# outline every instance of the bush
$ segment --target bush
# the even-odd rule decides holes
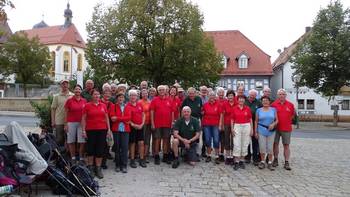
[[[51,106],[53,98],[52,96],[48,96],[47,98],[48,100],[47,102],[37,103],[39,102],[30,101],[31,106],[33,107],[36,115],[40,120],[40,121],[39,125],[42,130],[48,132],[52,132],[51,121]]]

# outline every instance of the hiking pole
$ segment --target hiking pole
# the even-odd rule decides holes
[[[46,171],[61,187],[67,191],[69,196],[72,196],[72,192],[66,187],[65,186],[65,185],[58,180],[47,168]],[[68,179],[67,178],[67,182],[73,186],[76,187],[74,183],[73,183]]]
[[[86,191],[86,187],[92,194],[93,192],[93,195],[97,196],[97,193],[91,189],[88,185],[85,184],[85,188],[84,186],[81,181],[80,181],[76,175],[71,169],[68,164],[68,163],[61,154],[58,150],[58,146],[55,140],[54,141],[50,135],[46,135],[51,141],[52,142],[54,146],[54,150],[63,162],[65,164],[67,171],[71,172],[73,176],[76,180],[80,186],[84,190],[83,193],[87,194],[88,197],[90,197],[90,194]],[[80,188],[79,190],[81,191]]]
[[[54,150],[58,155],[64,163],[66,167],[67,170],[72,173],[73,177],[75,178],[78,183],[82,188],[83,189],[85,194],[89,197],[91,196],[87,190],[86,189],[86,188],[92,192],[93,194],[93,195],[97,196],[96,192],[93,191],[89,186],[85,184],[85,188],[84,186],[77,176],[76,175],[71,169],[68,164],[68,163],[63,157],[59,151],[58,151],[56,147]]]

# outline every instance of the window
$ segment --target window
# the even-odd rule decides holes
[[[303,101],[303,99],[299,99],[298,102],[298,109],[305,109],[304,99]]]
[[[307,109],[310,110],[314,110],[315,108],[315,100],[309,100],[308,98],[307,103]]]
[[[222,55],[222,63],[224,68],[227,68],[228,58],[224,55]]]
[[[80,71],[82,71],[83,59],[81,54],[78,55],[78,61],[77,59],[78,63],[77,70]]]
[[[55,69],[56,55],[55,51],[52,51],[51,54],[51,62],[50,75],[53,77],[55,74]]]
[[[245,55],[243,54],[239,57],[238,62],[239,68],[244,69],[244,68],[248,68],[248,57]]]
[[[343,100],[342,103],[342,110],[350,110],[350,100]]]
[[[64,52],[63,68],[64,73],[65,72],[69,72],[70,70],[70,56],[69,52],[66,51],[67,52]]]
[[[245,84],[243,80],[238,80],[237,83],[237,87],[241,86],[245,86],[243,85]]]

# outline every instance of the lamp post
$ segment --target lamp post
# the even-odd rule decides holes
[[[296,110],[298,116],[299,114],[298,110],[299,106],[298,108],[299,92],[299,83],[301,79],[300,75],[296,74],[292,76],[292,80],[294,83],[296,90],[296,101],[297,105]],[[296,128],[299,129],[299,121],[297,121]]]

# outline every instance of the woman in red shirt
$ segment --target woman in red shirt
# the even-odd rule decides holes
[[[79,149],[79,162],[82,163],[84,162],[84,150],[85,138],[83,137],[81,125],[81,121],[83,113],[83,108],[85,107],[86,101],[85,99],[81,97],[82,86],[81,88],[81,86],[77,84],[74,88],[74,96],[73,96],[68,99],[67,100],[65,104],[66,118],[66,122],[65,126],[67,126],[68,127],[64,130],[67,131],[67,142],[72,161],[73,164],[77,163],[76,154],[76,143],[78,143]]]
[[[145,120],[143,128],[144,134],[144,146],[145,152],[144,154],[145,158],[147,164],[148,162],[147,158],[149,154],[150,141],[152,133],[151,131],[150,116],[150,102],[151,102],[148,97],[148,90],[146,89],[142,89],[141,92],[141,99],[137,102],[142,106],[143,112],[145,115]]]
[[[129,94],[129,101],[126,106],[130,108],[131,112],[131,119],[130,121],[131,131],[129,139],[130,155],[130,165],[133,169],[137,167],[135,160],[135,148],[136,142],[138,145],[138,152],[140,157],[139,164],[143,168],[147,167],[144,157],[144,134],[143,127],[145,120],[145,115],[143,111],[142,105],[137,103],[138,98],[138,94],[137,90],[130,90],[128,94]]]
[[[83,136],[87,137],[87,150],[88,160],[87,164],[90,171],[91,171],[92,175],[95,175],[102,180],[103,176],[101,168],[102,158],[104,154],[106,143],[106,137],[111,135],[110,125],[109,121],[108,112],[106,107],[103,103],[99,101],[100,99],[100,94],[98,90],[93,90],[92,98],[91,102],[87,103],[84,108],[83,113],[82,120],[82,124]],[[93,166],[95,162],[96,167]]]
[[[224,130],[221,141],[221,145],[225,150],[226,159],[225,162],[227,164],[233,164],[233,158],[232,154],[233,146],[233,140],[231,124],[232,119],[233,115],[233,109],[236,103],[234,101],[235,94],[233,90],[228,90],[226,94],[226,96],[228,100],[227,101],[223,103],[223,109],[222,113],[224,124],[223,122],[224,127],[223,130]]]
[[[176,86],[172,86],[169,91],[170,93],[168,94],[170,94],[169,98],[173,107],[174,112],[174,116],[173,121],[175,122],[180,116],[180,110],[181,104],[182,104],[180,99],[179,99],[177,95],[178,93],[177,88]]]
[[[109,112],[110,117],[112,122],[112,129],[114,142],[115,160],[115,171],[118,172],[122,171],[123,173],[127,173],[128,154],[129,138],[130,128],[131,112],[129,107],[125,105],[124,100],[125,102],[125,95],[122,93],[118,93],[116,96],[116,104],[112,106]]]
[[[212,148],[211,144],[213,139],[213,146],[215,150],[215,163],[220,163],[218,156],[219,152],[219,127],[221,127],[221,123],[220,119],[221,115],[221,109],[219,104],[216,100],[216,96],[215,92],[211,91],[210,93],[209,91],[209,101],[203,105],[202,113],[203,117],[202,119],[203,131],[205,135],[205,143],[207,147],[207,155],[206,162],[210,162],[211,160],[211,156]]]
[[[245,99],[245,97],[239,94],[238,99],[238,105],[237,105],[233,108],[232,115],[233,115],[231,123],[232,131],[234,138],[233,143],[234,145],[233,154],[235,158],[234,170],[238,170],[240,168],[244,169],[245,168],[244,163],[244,158],[248,153],[248,146],[250,142],[250,137],[253,136],[253,133],[252,116],[250,108],[244,105]]]

